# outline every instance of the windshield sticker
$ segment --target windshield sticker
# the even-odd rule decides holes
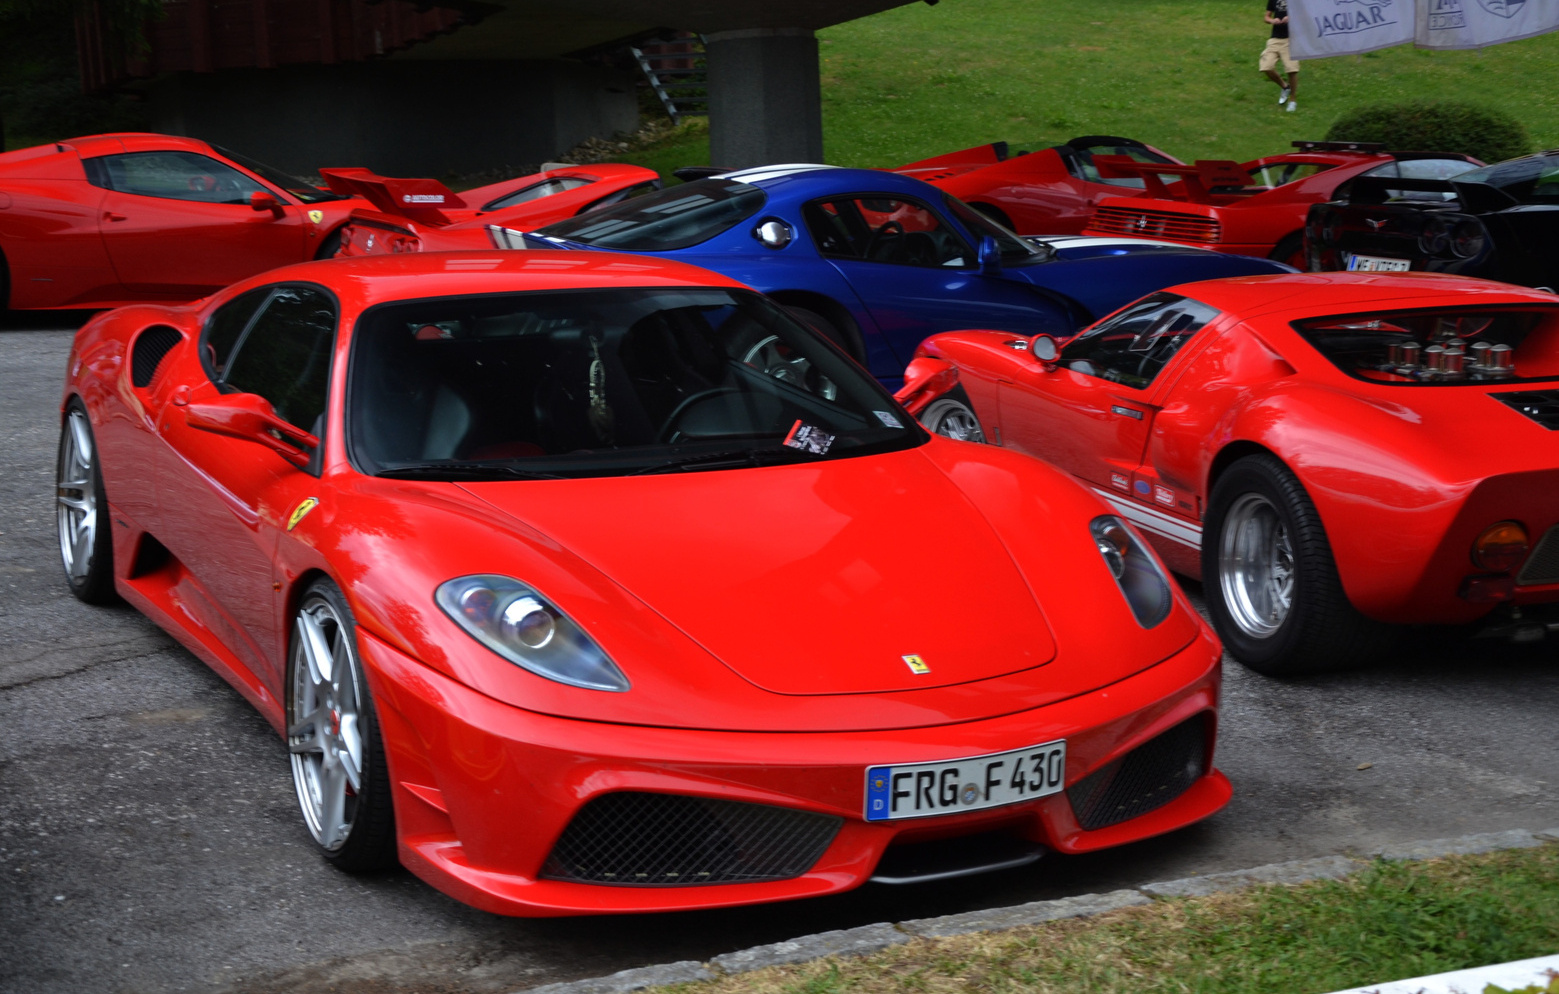
[[[873,411],[874,415],[887,427],[892,428],[902,428],[902,424],[896,416],[889,412],[883,411]]]
[[[798,419],[782,443],[786,446],[816,455],[826,454],[836,437],[815,426],[808,425]]]

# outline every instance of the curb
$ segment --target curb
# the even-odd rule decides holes
[[[550,984],[515,992],[519,994],[627,994],[655,986],[710,980],[773,966],[793,965],[831,956],[861,956],[920,938],[935,938],[1011,928],[1069,918],[1086,917],[1167,898],[1204,896],[1270,884],[1293,885],[1321,879],[1342,879],[1365,868],[1374,859],[1407,861],[1535,847],[1559,842],[1559,827],[1538,831],[1516,830],[1386,846],[1368,851],[1359,857],[1333,856],[1276,863],[1248,869],[1145,884],[1135,888],[1035,902],[1015,906],[824,932],[719,955],[704,963],[690,960],[620,971],[605,977]]]

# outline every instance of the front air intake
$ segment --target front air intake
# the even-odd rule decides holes
[[[1183,794],[1206,770],[1208,714],[1202,713],[1172,728],[1091,774],[1066,790],[1080,826],[1086,830],[1095,830],[1126,821],[1159,808]]]
[[[669,794],[622,792],[603,795],[587,803],[573,818],[542,867],[542,877],[588,883],[624,886],[689,886],[778,880],[796,877],[808,871],[828,848],[843,822],[841,818],[781,807]]]

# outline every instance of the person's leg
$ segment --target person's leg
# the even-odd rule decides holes
[[[1281,89],[1286,88],[1283,79],[1277,72],[1280,54],[1274,43],[1278,39],[1269,39],[1261,54],[1258,65],[1258,70]]]
[[[1287,75],[1287,89],[1289,90],[1291,97],[1297,97],[1297,80],[1299,75],[1297,71],[1290,71]]]

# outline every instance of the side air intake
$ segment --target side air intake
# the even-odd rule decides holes
[[[171,350],[183,340],[181,334],[169,326],[154,326],[143,331],[137,338],[132,348],[131,363],[131,382],[137,389],[150,386],[162,361]]]

